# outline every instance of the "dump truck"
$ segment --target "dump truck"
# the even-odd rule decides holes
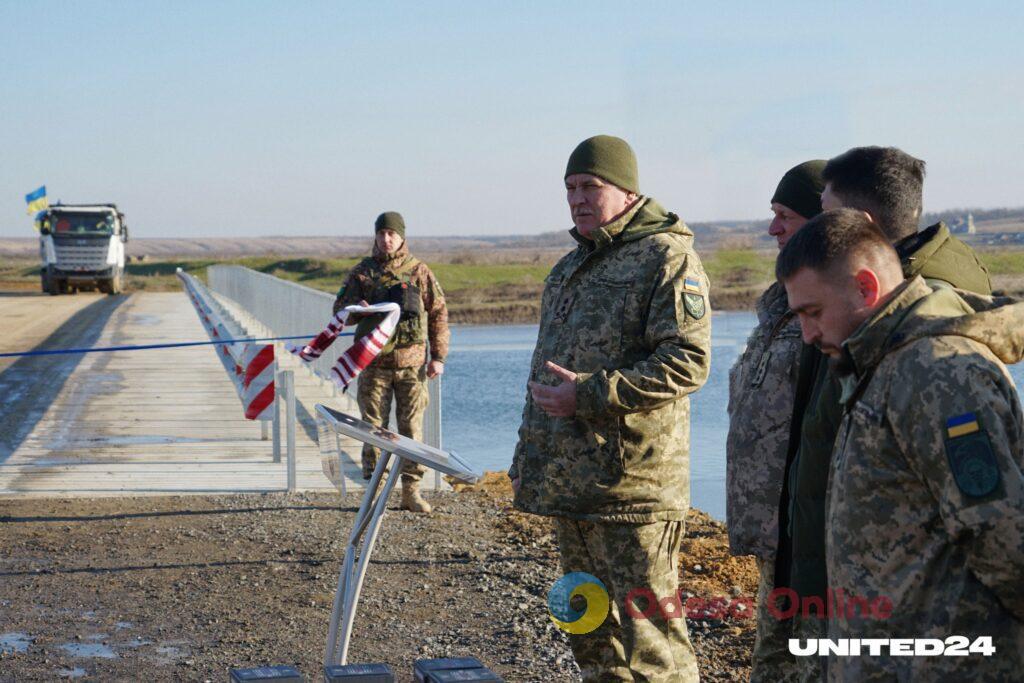
[[[95,290],[116,295],[122,291],[125,265],[125,244],[128,239],[128,230],[124,217],[115,204],[57,204],[46,209],[39,218],[40,225],[41,284],[43,292],[53,295]]]

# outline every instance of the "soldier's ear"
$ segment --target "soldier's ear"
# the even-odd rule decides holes
[[[871,308],[877,305],[882,296],[881,291],[881,284],[878,276],[871,268],[861,268],[854,276],[860,297],[865,307]]]

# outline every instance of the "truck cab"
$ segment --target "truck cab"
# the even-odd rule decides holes
[[[128,238],[128,231],[124,216],[114,204],[76,205],[58,203],[46,209],[40,217],[41,286],[44,292],[54,295],[95,289],[110,294],[117,294],[122,291],[125,265],[125,244]]]

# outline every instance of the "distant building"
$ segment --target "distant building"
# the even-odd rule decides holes
[[[972,212],[964,216],[954,219],[950,225],[951,232],[955,233],[971,235],[976,234],[976,229]]]

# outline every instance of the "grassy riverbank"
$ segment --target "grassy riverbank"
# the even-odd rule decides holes
[[[436,273],[446,293],[452,322],[478,324],[531,323],[539,318],[539,303],[544,278],[558,257],[557,251],[518,251],[511,260],[491,252],[480,251],[424,254],[424,259]],[[128,263],[128,291],[163,291],[177,289],[179,285],[174,274],[178,267],[204,278],[207,266],[219,264],[237,264],[334,294],[359,258],[262,257],[157,259]],[[772,280],[775,252],[721,248],[702,255],[703,264],[712,282],[711,304],[714,310],[751,310],[758,296]],[[996,289],[1015,296],[1024,296],[1024,250],[981,250],[979,254],[991,272]],[[36,261],[17,259],[0,263],[0,287],[7,289],[34,289],[39,287],[38,266]]]

